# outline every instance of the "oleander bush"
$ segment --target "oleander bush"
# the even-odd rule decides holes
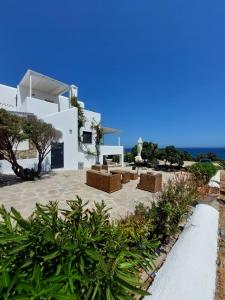
[[[79,197],[73,201],[68,201],[69,209],[59,209],[57,202],[51,202],[47,205],[36,204],[36,209],[29,219],[25,220],[18,211],[13,208],[9,212],[2,206],[0,210],[0,291],[1,299],[7,300],[12,299],[34,300],[45,299],[49,300],[92,299],[106,300],[123,299],[133,299],[135,295],[147,295],[143,290],[139,271],[151,268],[155,250],[158,245],[157,241],[148,238],[148,228],[152,226],[150,221],[145,226],[140,219],[133,225],[130,221],[129,225],[111,223],[109,219],[109,214],[104,203],[96,203],[94,210],[89,210]]]
[[[185,174],[175,176],[174,180],[169,180],[168,182],[162,191],[158,196],[157,201],[153,203],[152,207],[149,212],[149,216],[153,221],[153,226],[150,232],[150,236],[156,236],[163,243],[167,241],[169,237],[175,234],[179,231],[179,225],[182,221],[184,216],[189,212],[192,205],[196,204],[198,197],[197,187],[195,182],[192,177]]]
[[[166,243],[169,239],[172,236],[178,232],[180,223],[185,215],[189,212],[191,206],[195,204],[198,197],[197,187],[192,177],[184,174],[176,175],[174,179],[169,181],[164,187],[161,193],[159,193],[151,207],[147,206],[140,202],[136,207],[134,214],[129,215],[122,223],[125,228],[128,229],[130,224],[138,222],[139,226],[137,229],[138,236],[146,236],[151,241],[157,238],[157,240],[162,244]],[[133,226],[130,232],[133,233]]]
[[[199,185],[203,185],[208,183],[210,181],[211,177],[213,177],[220,168],[212,163],[196,163],[194,164],[188,168],[189,172],[193,175],[196,181]]]

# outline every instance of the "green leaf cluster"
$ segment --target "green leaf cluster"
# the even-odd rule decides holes
[[[79,197],[75,201],[67,201],[69,209],[59,209],[57,202],[51,202],[47,205],[36,204],[36,209],[29,219],[24,219],[18,211],[13,208],[9,212],[2,206],[0,212],[0,291],[1,299],[7,300],[28,299],[33,300],[46,299],[50,300],[89,299],[109,300],[120,299],[133,299],[134,295],[146,295],[142,288],[140,269],[148,269],[152,266],[153,254],[157,243],[148,240],[146,233],[141,231],[142,236],[127,234],[121,225],[110,222],[108,211],[104,203],[97,203],[91,212]]]
[[[188,169],[195,178],[199,185],[203,184],[203,185],[208,183],[210,181],[211,177],[213,177],[220,168],[212,163],[196,163],[192,165],[188,168]]]
[[[148,159],[149,161],[153,161],[157,158],[158,150],[158,145],[154,143],[150,142],[148,142],[144,141],[142,147],[142,151],[141,155],[143,159]],[[137,156],[137,145],[135,145],[131,150],[133,157]]]
[[[123,226],[129,231],[131,236],[135,235],[135,239],[139,239],[143,236],[148,236],[148,240],[152,241],[156,238],[162,244],[166,243],[168,239],[179,231],[179,226],[184,217],[189,211],[191,206],[195,203],[198,198],[197,188],[191,177],[186,175],[177,175],[174,180],[169,180],[167,184],[164,187],[161,193],[156,196],[156,200],[151,207],[145,206],[141,203],[136,206],[135,213],[127,217],[127,219],[122,221]],[[134,225],[129,228],[130,224]]]
[[[179,167],[183,166],[184,162],[184,159],[186,155],[181,152],[175,147],[172,145],[166,147],[165,148],[160,150],[158,157],[159,158],[165,161],[165,164],[169,163],[171,167],[174,164],[178,165]]]
[[[72,106],[77,108],[78,112],[78,129],[80,133],[80,128],[83,127],[86,121],[86,120],[83,109],[79,103],[77,97],[73,96],[74,97],[71,97],[70,101]]]

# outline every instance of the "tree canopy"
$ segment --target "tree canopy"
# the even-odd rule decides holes
[[[158,145],[154,143],[150,142],[143,141],[143,147],[141,155],[143,159],[148,159],[149,161],[153,161],[157,158],[158,150]],[[131,152],[135,158],[136,154],[137,156],[137,145],[135,145],[131,150]]]
[[[183,155],[182,157],[182,152],[179,151],[175,146],[171,145],[169,146],[168,146],[163,149],[161,149],[160,153],[159,158],[165,161],[165,164],[169,163],[172,167],[173,164],[177,164],[178,166],[182,166],[184,162]]]

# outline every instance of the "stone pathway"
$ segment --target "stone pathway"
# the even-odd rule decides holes
[[[76,198],[76,195],[80,196],[85,202],[89,201],[88,206],[92,208],[95,202],[104,200],[108,207],[112,208],[111,213],[111,218],[119,218],[125,216],[128,212],[133,212],[137,203],[142,202],[146,205],[150,205],[154,201],[155,195],[151,193],[137,189],[136,188],[138,180],[133,180],[126,184],[124,184],[122,189],[111,194],[106,193],[88,186],[85,184],[86,178],[86,170],[80,171],[64,171],[51,173],[42,177],[41,179],[33,182],[22,182],[17,180],[9,183],[10,185],[0,186],[0,205],[3,204],[8,209],[13,206],[21,212],[24,217],[28,217],[35,207],[35,203],[38,202],[44,204],[48,203],[50,201],[58,201],[60,207],[64,208],[67,207],[66,200],[71,200]],[[163,181],[166,182],[169,178],[173,176],[173,173],[163,173]]]

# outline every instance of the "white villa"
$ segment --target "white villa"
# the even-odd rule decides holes
[[[96,161],[96,156],[90,153],[95,153],[95,134],[91,128],[91,125],[94,119],[97,123],[101,122],[101,114],[86,109],[84,102],[79,101],[84,113],[86,121],[84,127],[81,128],[81,142],[78,141],[78,112],[77,108],[71,106],[70,99],[73,96],[78,97],[78,88],[74,85],[70,85],[28,69],[16,88],[0,84],[0,107],[5,109],[22,115],[33,114],[42,119],[46,122],[51,124],[62,133],[62,139],[57,143],[52,145],[51,150],[49,154],[44,161],[43,168],[47,171],[51,169],[57,169],[74,170],[91,167]],[[36,166],[37,162],[37,154],[28,141],[20,144],[18,149],[19,157],[18,161],[22,166],[31,168]],[[123,146],[120,146],[120,139],[118,136],[118,145],[100,145],[100,163],[103,163],[104,158],[110,155],[118,155],[120,159],[120,164],[123,165]],[[12,173],[10,164],[6,161],[0,160],[0,171],[3,173]],[[103,127],[104,134],[112,133],[116,133],[117,129]]]

